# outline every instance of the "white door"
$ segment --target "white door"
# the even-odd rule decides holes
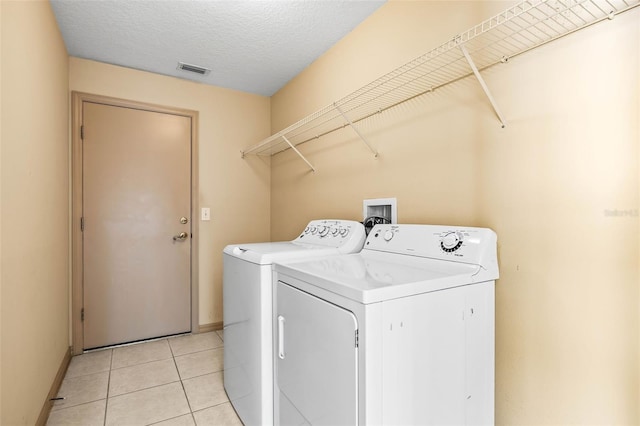
[[[83,327],[84,349],[88,349],[191,331],[191,117],[85,101],[82,106],[83,127],[82,152],[83,279]]]
[[[349,311],[294,288],[282,282],[277,283],[277,332],[275,349],[276,365],[276,387],[278,406],[276,424],[287,425],[301,424],[320,425],[357,425],[358,372],[356,337],[358,328],[355,316]]]

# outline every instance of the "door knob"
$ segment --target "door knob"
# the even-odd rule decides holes
[[[188,235],[186,232],[181,232],[180,234],[173,236],[173,240],[175,241],[180,240],[178,241],[182,241],[186,239],[187,239]]]

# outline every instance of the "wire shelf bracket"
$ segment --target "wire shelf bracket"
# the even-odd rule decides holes
[[[378,153],[371,145],[358,129],[355,125],[346,115],[342,110],[339,105],[338,106],[335,102],[334,105],[336,109],[344,119],[360,138],[369,149],[374,155],[375,159],[376,158],[378,157]]]
[[[472,70],[475,76],[480,84],[496,114],[501,123],[503,129],[506,125],[506,122],[501,113],[489,89],[480,73],[463,43],[459,47]]]
[[[287,138],[284,134],[280,136],[282,137],[282,139],[288,144],[290,148],[294,150],[294,151],[310,168],[312,172],[315,172],[316,170],[314,167],[300,152]]]
[[[354,130],[376,157],[377,152],[361,133],[356,125],[401,104],[472,75],[477,78],[503,127],[506,122],[480,73],[490,67],[506,62],[511,58],[603,21],[611,21],[615,16],[639,7],[640,0],[523,0],[500,13],[453,37],[435,48],[336,101],[307,116],[241,152],[243,158],[247,154],[272,156],[290,148],[308,164],[312,171],[316,170],[296,147],[302,144],[318,139],[348,125]]]

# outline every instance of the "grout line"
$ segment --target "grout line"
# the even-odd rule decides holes
[[[106,426],[106,422],[107,414],[109,403],[110,383],[111,379],[111,373],[113,365],[114,350],[110,349],[111,354],[110,356],[109,369],[107,387],[107,392],[105,400],[105,406],[104,415],[103,426]]]
[[[158,359],[151,360],[134,364],[129,365],[121,367],[113,368],[111,368],[111,371],[117,371],[128,368],[133,368],[139,366],[145,365],[158,362],[167,361],[173,359],[173,356],[170,356],[170,357]]]
[[[182,380],[180,380],[180,384],[182,388],[187,404],[189,408],[190,413],[193,415],[193,409],[185,388],[184,389],[184,384]],[[195,423],[195,418],[194,421]]]
[[[169,347],[169,348],[172,358],[175,358],[175,355],[173,351],[173,348],[168,339],[167,338],[167,343]]]
[[[74,372],[75,375],[69,376],[73,369],[78,368],[79,367],[75,367],[75,362],[73,368],[71,366],[75,358],[78,363],[77,358],[83,357],[89,354],[83,353],[84,354],[74,355],[72,358],[69,368],[65,374],[63,380],[73,379],[75,378],[82,377],[94,374],[103,373],[110,371],[111,356],[109,356],[109,366],[106,367],[106,369],[86,372],[79,373],[78,371]],[[104,349],[100,352],[105,352],[111,351],[110,349]],[[98,352],[93,352],[96,353]]]
[[[221,370],[212,371],[201,374],[200,374],[183,379],[180,380],[182,381],[188,381],[197,378],[201,377],[218,373],[223,373],[224,369],[219,369]]]
[[[192,412],[188,413],[181,414],[177,416],[172,417],[152,423],[148,424],[145,425],[150,426],[151,426],[159,424],[164,422],[182,417],[187,415],[191,415],[192,417]],[[195,423],[195,418],[194,420],[194,425]]]
[[[94,371],[83,374],[79,374],[72,376],[69,377],[65,374],[63,381],[75,380],[76,379],[83,378],[89,376],[102,374],[107,373],[109,373],[110,369],[103,369],[105,370],[98,371]],[[55,395],[58,396],[63,396],[61,395]]]
[[[114,369],[113,368],[109,371],[116,371],[121,370],[125,368],[131,368],[156,362],[160,362],[164,361],[173,360],[174,365],[178,378],[178,380],[171,381],[166,383],[159,384],[135,390],[112,396],[113,398],[131,394],[142,391],[168,385],[174,383],[181,382],[180,374],[175,361],[171,347],[171,346],[167,341],[167,345],[168,345],[171,356],[166,358],[144,362]],[[155,341],[163,340],[164,339],[159,339]],[[165,337],[164,340],[169,340]]]
[[[116,395],[111,396],[109,399],[119,398],[128,395],[152,389],[161,387],[180,382],[180,380],[176,380],[169,382],[155,385],[139,389],[124,393]]]
[[[174,358],[197,353],[211,350],[216,349],[220,349],[224,348],[224,339],[218,335],[216,331],[212,331],[206,334],[212,333],[216,335],[220,340],[221,344],[219,345],[209,346],[202,348],[197,349],[189,352],[181,353],[175,353],[173,347],[170,343],[169,346],[171,349],[171,353],[173,354]],[[201,335],[190,335],[185,337],[196,338]]]
[[[125,366],[122,367],[112,368],[111,371],[116,371],[121,370],[126,368],[130,368],[142,365],[144,365],[156,362],[166,361],[171,359],[174,357],[166,357],[168,358],[156,359],[138,363]]]
[[[85,405],[94,403],[100,401],[106,400],[106,398],[99,398],[101,399],[90,400],[92,401],[87,401],[77,404],[66,406],[65,407],[54,410],[52,408],[51,412],[59,412],[70,409],[79,407]]]
[[[224,404],[230,404],[230,401],[228,400],[221,402],[207,407],[196,410],[194,413],[200,412],[206,410],[213,408],[218,407]]]
[[[99,398],[78,403],[75,403],[67,401],[66,402],[66,397],[70,394],[66,393],[61,393],[63,389],[62,387],[58,392],[57,396],[65,398],[65,401],[57,405],[58,401],[53,401],[53,405],[51,407],[51,411],[55,411],[62,410],[68,408],[74,407],[88,403],[94,402],[107,398]],[[77,379],[84,379],[90,376],[101,376],[105,374],[109,375],[109,371],[101,371],[79,376],[72,377],[68,379],[64,378],[63,383],[68,387],[72,385],[69,385],[69,381],[73,381]],[[73,388],[77,387],[74,384]],[[68,405],[61,405],[66,403]]]
[[[176,361],[176,357],[173,351],[171,344],[169,344],[170,349],[174,363],[174,365],[178,374],[179,380],[181,386],[190,412],[195,424],[195,418],[193,418],[193,410],[183,382],[181,374]]]
[[[187,353],[176,355],[172,356],[175,358],[181,358],[186,356],[204,352],[208,351],[221,350],[225,347],[223,346],[219,346],[217,347],[209,348]]]

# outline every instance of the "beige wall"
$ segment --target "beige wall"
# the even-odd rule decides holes
[[[2,2],[0,2],[0,200],[1,202],[2,169],[2,111],[2,57],[1,53],[2,41]],[[2,418],[2,344],[2,339],[0,335],[0,422]],[[2,209],[0,204],[0,267],[1,269],[2,249]],[[2,305],[2,274],[0,268],[0,309]],[[2,329],[2,316],[0,312],[0,333]]]
[[[69,63],[69,85],[71,90],[199,111],[199,197],[200,207],[211,207],[211,222],[200,222],[199,271],[199,322],[204,325],[222,321],[222,251],[225,245],[236,242],[257,241],[268,241],[270,236],[269,198],[270,186],[269,160],[253,157],[243,160],[240,155],[241,149],[267,136],[270,129],[270,112],[269,98],[196,83],[179,79],[71,57]]]
[[[67,53],[48,2],[3,2],[1,8],[1,68],[1,131],[2,135],[1,158],[1,255],[1,368],[2,410],[0,424],[5,425],[33,425],[37,419],[68,346],[69,233],[68,92],[68,68]]]
[[[290,239],[309,219],[320,217],[361,218],[362,198],[397,197],[399,220],[404,223],[431,223],[488,226],[498,233],[501,277],[497,284],[496,377],[496,423],[501,424],[638,424],[640,420],[639,322],[638,311],[639,208],[640,8],[533,51],[483,73],[509,125],[503,130],[474,78],[469,78],[386,112],[360,127],[381,155],[376,160],[348,128],[299,147],[318,170],[312,174],[291,150],[272,157],[272,239]],[[390,1],[272,98],[272,131],[276,131],[339,98],[505,8],[507,2],[422,2]],[[632,212],[629,216],[613,216],[615,210]]]
[[[423,222],[422,212],[428,209],[431,221],[468,223],[474,216],[478,195],[469,196],[476,185],[470,177],[476,172],[473,160],[477,154],[473,136],[476,108],[468,103],[483,101],[478,93],[468,90],[478,85],[473,81],[466,81],[454,88],[446,88],[430,97],[428,105],[437,115],[424,112],[426,99],[403,105],[396,110],[385,113],[386,120],[359,124],[360,129],[381,154],[376,160],[364,144],[349,127],[316,141],[302,146],[300,151],[311,155],[310,160],[319,171],[313,174],[291,151],[272,158],[272,239],[290,238],[312,218],[334,216],[362,221],[362,200],[368,198],[398,197],[398,218],[403,222]],[[466,29],[477,23],[484,4],[477,2],[451,2],[393,1],[384,5],[366,21],[272,97],[272,130],[277,131],[321,107],[327,105],[434,47],[452,36],[453,28]],[[457,176],[467,176],[447,181],[447,196],[443,197],[445,189],[444,185],[433,185],[433,181],[441,181],[451,163],[442,160],[425,162],[429,158],[452,158],[468,166],[457,169]],[[455,125],[434,125],[446,119]],[[395,125],[396,121],[415,126]],[[411,176],[411,183],[407,183],[407,175]],[[443,16],[452,17],[449,23]]]

